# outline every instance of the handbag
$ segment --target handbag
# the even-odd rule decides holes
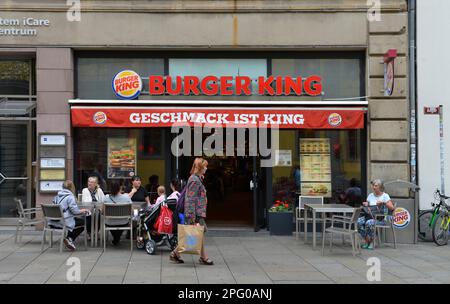
[[[365,206],[361,208],[361,213],[365,218],[366,221],[372,219],[376,219],[376,215],[378,215],[383,214],[379,208],[378,206]]]
[[[200,225],[184,225],[178,224],[177,229],[178,227],[178,243],[179,253],[183,253],[194,254],[200,255],[204,239],[204,227]]]

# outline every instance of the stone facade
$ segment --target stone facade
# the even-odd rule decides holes
[[[236,1],[132,1],[82,1],[81,22],[67,22],[67,7],[65,1],[49,0],[36,2],[30,1],[9,1],[1,3],[2,18],[14,18],[21,19],[26,16],[50,19],[50,26],[37,28],[37,36],[1,36],[1,52],[10,52],[16,48],[32,50],[36,55],[37,89],[37,132],[66,132],[69,137],[68,158],[68,177],[72,174],[72,156],[70,118],[67,100],[74,96],[74,70],[73,51],[78,49],[109,50],[266,50],[276,51],[291,50],[326,50],[330,51],[365,50],[367,55],[366,66],[366,88],[369,104],[367,128],[368,139],[367,160],[367,183],[374,178],[395,179],[409,179],[409,112],[408,89],[408,25],[406,0],[381,0],[381,21],[369,22],[367,15],[367,0],[353,0]],[[394,94],[390,97],[383,96],[383,54],[389,49],[397,49],[399,55],[395,64],[396,77]],[[37,204],[47,201],[51,196],[37,193]],[[399,191],[393,195],[408,197],[408,192]]]

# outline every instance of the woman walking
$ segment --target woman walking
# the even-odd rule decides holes
[[[194,161],[190,174],[191,174],[190,178],[188,179],[185,200],[184,212],[185,218],[185,223],[191,225],[200,225],[204,227],[205,233],[207,229],[205,220],[206,216],[207,200],[205,187],[203,183],[203,178],[207,168],[208,162],[202,158],[196,158]],[[204,247],[204,241],[203,241],[199,263],[206,265],[214,265],[213,261],[207,257]],[[177,263],[185,263],[180,257],[178,246],[170,255],[170,260]]]

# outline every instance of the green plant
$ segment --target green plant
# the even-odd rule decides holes
[[[272,207],[269,210],[269,212],[289,212],[293,210],[292,205],[293,204],[289,201],[286,201],[276,200]]]

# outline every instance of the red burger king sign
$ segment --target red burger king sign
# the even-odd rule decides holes
[[[141,93],[142,89],[142,80],[140,76],[135,72],[131,70],[125,70],[118,73],[113,77],[112,82],[112,88],[116,96],[122,99],[133,99],[137,97]]]

